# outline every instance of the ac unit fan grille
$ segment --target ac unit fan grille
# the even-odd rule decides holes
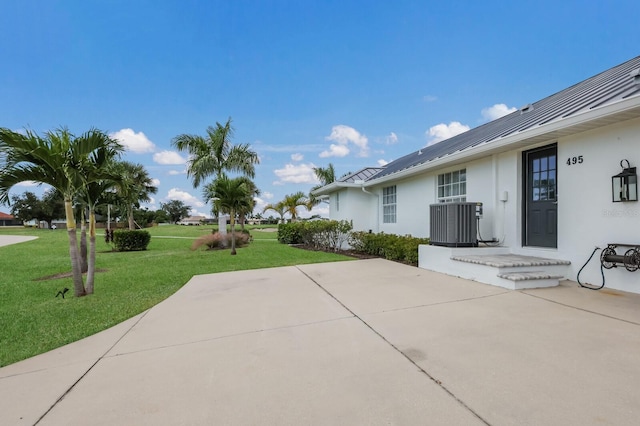
[[[430,244],[434,245],[452,247],[478,247],[477,233],[476,208],[477,203],[471,202],[462,202],[460,203],[443,203],[430,205]]]

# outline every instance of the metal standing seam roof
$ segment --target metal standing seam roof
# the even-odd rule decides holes
[[[626,62],[534,103],[528,105],[517,111],[448,139],[426,147],[402,157],[388,164],[374,175],[362,180],[373,180],[399,172],[436,159],[520,132],[567,118],[582,112],[590,110],[640,94],[640,55]]]
[[[384,169],[383,167],[369,167],[362,169],[357,172],[349,174],[337,180],[340,182],[349,183],[355,183],[359,181],[365,181],[374,176]]]

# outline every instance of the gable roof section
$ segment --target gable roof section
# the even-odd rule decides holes
[[[389,163],[384,169],[366,181],[371,184],[380,179],[384,181],[393,179],[393,175],[405,175],[413,168],[422,169],[421,165],[459,153],[472,152],[476,148],[501,141],[518,142],[525,144],[531,144],[590,129],[615,122],[640,117],[640,56],[626,62],[505,116],[438,143],[423,148]],[[598,117],[584,116],[585,121],[579,119],[582,115],[627,100],[632,100],[631,110],[627,110],[625,114],[619,113],[617,120],[611,116],[608,120],[604,119],[605,112]]]
[[[342,178],[337,180],[341,182],[352,183],[358,183],[361,181],[365,181],[369,179],[377,174],[383,170],[384,170],[384,167],[369,167],[362,169],[357,172],[353,173],[347,175]]]
[[[0,220],[12,220],[15,218],[12,215],[1,212],[0,213]]]
[[[385,167],[366,167],[356,172],[348,174],[345,176],[327,185],[312,191],[312,194],[319,197],[326,196],[330,193],[339,188],[354,187],[360,187],[365,182],[372,178],[382,171]]]

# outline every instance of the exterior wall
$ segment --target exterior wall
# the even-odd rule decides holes
[[[330,195],[330,219],[335,220],[347,220],[353,222],[353,229],[356,231],[367,231],[378,232],[377,225],[377,218],[375,214],[377,202],[377,197],[373,195],[365,193],[359,188],[344,188]],[[339,197],[339,202],[336,198]]]
[[[640,244],[640,202],[612,203],[611,177],[622,171],[619,164],[622,159],[627,159],[632,167],[640,165],[640,118],[621,125],[611,126],[560,141],[558,148],[559,165],[558,244],[558,254],[572,262],[573,279],[596,246],[603,248],[609,243],[617,243]],[[605,271],[608,287],[640,293],[640,272],[630,272],[621,267]],[[581,281],[600,284],[601,280],[598,259],[596,259],[581,273]],[[566,164],[566,159],[583,155],[583,163],[570,166]],[[629,248],[619,248],[619,252]]]
[[[409,234],[418,237],[426,237],[429,233],[429,205],[434,202],[436,193],[435,182],[433,175],[425,175],[378,187],[374,190],[379,194],[378,212],[380,219],[380,232],[402,235]],[[396,184],[396,223],[382,223],[382,197],[383,187],[390,186]]]
[[[484,210],[483,217],[480,222],[480,232],[484,240],[495,238],[494,232],[496,211],[495,206],[496,191],[493,191],[496,165],[493,157],[454,166],[431,173],[389,184],[396,185],[397,202],[396,223],[384,224],[380,218],[380,231],[400,235],[410,234],[417,237],[429,237],[430,227],[429,206],[438,202],[437,197],[437,178],[439,174],[467,168],[467,202],[482,202]],[[383,185],[374,189],[381,199]],[[382,219],[382,205],[381,200],[378,204],[378,214]]]
[[[480,222],[480,232],[484,240],[496,238],[513,253],[562,259],[572,261],[567,278],[575,281],[578,272],[589,257],[595,247],[604,248],[610,243],[640,244],[640,202],[612,203],[611,177],[621,171],[620,160],[626,159],[640,170],[640,118],[620,124],[608,126],[585,133],[495,155],[467,163],[467,202],[483,202],[484,214]],[[558,248],[554,249],[523,246],[523,176],[522,153],[527,150],[557,142],[558,156]],[[605,271],[606,287],[640,293],[640,271],[630,273],[623,266]],[[581,281],[596,285],[601,283],[599,251],[581,274]],[[440,170],[420,180],[427,182],[439,173],[459,169],[465,165]],[[584,159],[582,163],[567,165],[567,159],[580,156]],[[629,248],[620,247],[617,252],[621,254]]]
[[[497,171],[498,167],[494,156],[470,162],[466,165],[467,177],[467,202],[478,202],[482,203],[483,215],[479,222],[479,233],[483,240],[491,240],[500,237],[494,233],[496,216],[496,187]]]
[[[620,124],[613,125],[558,140],[558,245],[557,249],[523,247],[522,242],[522,150],[508,152],[500,156],[498,191],[505,189],[509,192],[509,200],[504,204],[505,214],[505,244],[515,253],[571,260],[570,272],[567,278],[575,281],[577,274],[596,246],[603,249],[609,243],[640,244],[640,202],[612,203],[611,177],[621,171],[620,160],[628,159],[632,167],[640,165],[640,118]],[[605,270],[606,287],[640,293],[640,272],[629,272],[624,267]],[[582,272],[580,278],[582,282],[601,285],[599,250],[590,263]],[[584,159],[582,163],[567,165],[567,159],[580,156]],[[617,252],[622,253],[628,249],[620,247]]]
[[[570,260],[571,264],[567,278],[575,281],[578,272],[595,247],[604,248],[610,243],[640,244],[640,202],[612,203],[611,178],[622,170],[618,163],[625,158],[640,171],[640,118],[536,145],[517,149],[435,171],[413,178],[385,184],[368,190],[378,196],[367,195],[357,188],[340,190],[340,211],[334,211],[334,194],[332,194],[331,219],[354,219],[354,229],[424,237],[429,235],[429,205],[436,202],[437,174],[467,168],[467,202],[483,202],[484,213],[480,223],[480,233],[484,240],[497,239],[513,253]],[[522,153],[527,150],[557,142],[558,156],[557,178],[558,182],[558,248],[554,249],[523,246],[523,176]],[[630,272],[623,267],[605,270],[606,287],[640,293],[640,271]],[[382,224],[382,187],[396,184],[397,206],[397,220],[395,224]],[[581,274],[581,281],[595,285],[601,284],[599,252]],[[566,165],[567,159],[581,156],[583,163]],[[623,254],[628,248],[620,247],[617,252]]]

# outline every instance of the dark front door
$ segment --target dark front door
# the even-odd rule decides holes
[[[530,151],[524,152],[525,176],[525,218],[524,237],[526,246],[548,247],[557,248],[557,146],[553,145]]]

